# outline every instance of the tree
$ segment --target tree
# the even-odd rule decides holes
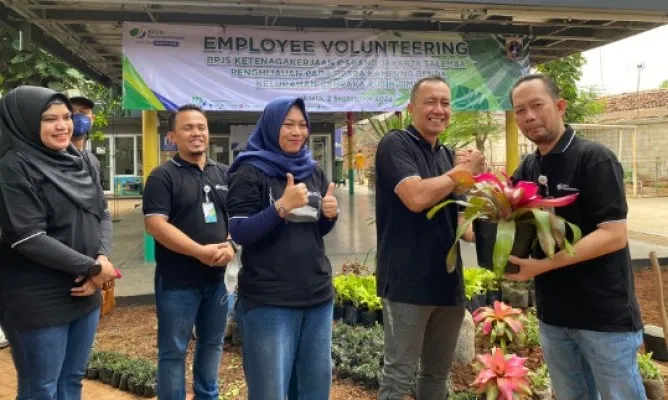
[[[659,88],[662,89],[668,89],[668,79],[666,80],[665,80],[660,84]]]
[[[26,50],[21,51],[15,33],[6,27],[0,26],[0,73],[0,94],[21,85],[43,86],[60,91],[70,87],[75,87],[86,77],[76,69],[69,66],[59,59],[36,46],[31,44]]]
[[[537,67],[538,71],[554,80],[561,90],[561,97],[567,101],[568,105],[565,117],[565,121],[571,123],[580,123],[587,122],[591,117],[604,111],[606,105],[601,101],[596,99],[596,94],[592,89],[580,90],[577,85],[582,75],[582,68],[587,62],[579,52],[570,56],[548,62]]]
[[[51,54],[32,44],[25,50],[21,51],[15,33],[7,27],[0,26],[0,95],[20,85],[31,85],[48,87],[57,91],[64,91],[68,89],[77,89],[96,103],[94,129],[92,139],[100,139],[104,137],[102,130],[108,123],[111,116],[122,116],[123,112],[119,95],[114,96],[111,89],[89,79],[79,71]]]
[[[461,148],[473,143],[483,153],[485,144],[491,135],[499,131],[499,126],[494,121],[490,112],[466,111],[458,111],[452,113],[449,126],[438,136],[443,144],[451,148]],[[367,118],[372,127],[375,135],[378,140],[388,132],[395,129],[404,129],[411,124],[412,118],[405,110],[400,116],[394,115],[372,116]]]

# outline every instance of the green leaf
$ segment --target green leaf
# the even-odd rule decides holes
[[[534,216],[534,224],[537,229],[537,234],[540,245],[544,253],[551,259],[554,255],[555,241],[551,231],[550,218],[550,212],[538,209],[531,209]]]
[[[493,256],[493,264],[494,272],[500,275],[504,274],[504,270],[511,252],[515,237],[516,230],[515,221],[513,220],[501,220],[498,222],[497,229],[496,240],[494,245]]]
[[[553,213],[549,213],[549,219],[551,227],[551,232],[554,238],[555,242],[562,250],[565,246],[566,226],[565,220]]]
[[[490,385],[487,389],[486,395],[486,399],[489,400],[496,400],[498,399],[499,391],[498,386],[494,385]]]
[[[580,228],[576,225],[566,221],[566,223],[569,227],[573,233],[573,238],[572,243],[574,244],[578,242],[582,237],[582,233]]]
[[[83,78],[83,75],[77,70],[73,68],[68,68],[64,73],[71,77],[77,79]]]
[[[463,201],[450,199],[440,203],[434,206],[428,211],[426,215],[428,219],[432,219],[436,213],[446,206],[453,203],[459,204],[466,207],[472,206],[472,204]]]
[[[452,273],[455,269],[457,257],[458,242],[462,235],[465,233],[469,226],[474,220],[482,215],[482,213],[477,213],[464,221],[462,224],[457,227],[456,236],[455,240],[453,245],[449,251],[446,258],[446,269],[448,273]]]

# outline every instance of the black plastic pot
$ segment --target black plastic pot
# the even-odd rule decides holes
[[[486,304],[486,294],[478,294],[473,297],[475,306],[474,311],[481,307],[484,307]]]
[[[100,373],[99,369],[95,368],[90,368],[87,370],[86,377],[89,379],[94,380],[98,378]]]
[[[661,361],[668,361],[668,349],[667,349],[664,337],[663,328],[649,324],[644,326],[643,332],[644,346],[647,353],[652,352],[652,358]]]
[[[358,312],[358,322],[363,326],[370,327],[374,325],[374,324],[377,320],[376,311],[360,310]]]
[[[144,393],[142,394],[146,397],[155,397],[156,395],[156,385],[154,384],[146,384],[144,388]]]
[[[100,379],[103,383],[108,384],[110,384],[113,377],[114,371],[108,368],[103,368],[100,372]]]
[[[382,327],[383,324],[383,316],[382,309],[376,311],[377,320]]]
[[[502,290],[499,289],[495,290],[488,290],[486,294],[486,301],[487,305],[493,306],[495,301],[501,301],[501,291]]]
[[[472,313],[474,309],[473,310],[472,298],[471,300],[467,299],[465,305],[466,310],[467,310]]]
[[[343,321],[348,324],[352,325],[356,325],[358,320],[358,310],[354,305],[350,304],[349,304],[344,305]]]
[[[128,383],[129,379],[133,376],[130,374],[123,374],[120,380],[120,382],[118,388],[121,390],[125,391],[129,391]]]
[[[131,393],[135,393],[135,388],[136,384],[135,380],[133,376],[130,376],[127,380],[127,391]]]
[[[119,387],[122,375],[122,373],[118,372],[114,372],[114,373],[111,380],[111,386],[115,388],[117,388]]]
[[[476,253],[478,265],[489,270],[493,270],[493,253],[497,230],[497,223],[484,220],[474,220],[473,225],[476,241]],[[529,223],[518,223],[516,226],[515,240],[510,254],[522,258],[527,258],[530,254],[532,244],[536,236],[536,230],[534,225]],[[519,272],[519,266],[508,262],[505,267],[505,272],[510,273],[515,273]]]
[[[662,400],[664,397],[664,384],[662,380],[649,380],[643,379],[643,385],[645,389],[648,400]]]
[[[145,383],[143,382],[136,382],[135,384],[133,393],[137,395],[142,396],[144,395],[145,387]]]
[[[343,317],[343,313],[344,307],[342,306],[336,306],[335,304],[333,311],[333,320],[337,321],[341,319]]]

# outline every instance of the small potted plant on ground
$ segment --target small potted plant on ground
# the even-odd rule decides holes
[[[493,348],[491,354],[477,355],[478,363],[474,366],[479,373],[472,384],[477,394],[485,394],[487,399],[508,400],[514,400],[524,398],[528,398],[531,394],[528,377],[528,370],[524,365],[526,358],[518,357],[513,354],[506,355],[502,349],[498,348]]]
[[[482,278],[481,271],[486,271],[485,269],[475,267],[477,268],[464,268],[463,273],[463,277],[465,289],[465,294],[467,301],[467,309],[471,312],[485,305],[486,299],[485,294],[486,290],[482,284]]]
[[[333,278],[333,283],[335,294],[335,299],[333,313],[333,319],[336,321],[341,320],[343,316],[344,304],[345,300],[344,291],[342,290],[342,286],[345,281],[344,275],[338,275]]]
[[[529,374],[530,375],[531,387],[533,391],[533,400],[552,400],[551,382],[546,364],[542,364],[536,371]]]
[[[501,292],[500,282],[502,279],[502,277],[498,276],[491,271],[484,269],[480,269],[485,272],[481,274],[481,285],[486,289],[486,294],[485,305],[493,305],[495,301],[502,301]]]
[[[489,336],[491,344],[499,344],[502,350],[506,352],[507,344],[520,337],[524,332],[524,328],[520,319],[522,315],[522,310],[511,307],[501,302],[496,301],[493,307],[481,307],[474,311],[473,315],[473,319],[478,328],[485,336]]]
[[[356,290],[356,294],[359,298],[359,323],[364,326],[372,326],[378,319],[378,311],[382,309],[381,299],[376,294],[376,284],[375,277],[371,275],[368,276],[362,277],[361,276],[359,289]]]
[[[652,353],[645,353],[647,354],[638,353],[638,365],[640,374],[643,380],[643,385],[644,385],[648,400],[662,400],[664,397],[664,386],[663,377],[657,366],[652,360]]]
[[[553,213],[552,208],[566,206],[575,201],[577,194],[556,198],[544,199],[538,194],[539,186],[532,182],[521,181],[514,185],[506,175],[505,182],[492,173],[486,173],[475,176],[465,170],[451,175],[462,190],[467,190],[467,200],[463,201],[451,199],[436,205],[427,213],[427,218],[432,218],[440,209],[453,202],[465,206],[464,218],[465,222],[457,228],[455,243],[459,240],[471,223],[476,222],[474,226],[478,264],[485,268],[492,269],[498,274],[518,272],[518,266],[508,263],[508,259],[511,254],[521,258],[529,257],[536,233],[540,247],[549,258],[555,254],[555,246],[573,253],[571,244],[577,242],[581,236],[580,228]],[[454,270],[457,252],[456,244],[449,251],[446,260],[446,266],[449,273]],[[568,236],[567,225],[571,230]]]
[[[511,281],[505,280],[501,282],[501,293],[502,301],[514,307],[525,309],[529,307],[529,291],[527,282]]]

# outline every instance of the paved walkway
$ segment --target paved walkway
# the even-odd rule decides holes
[[[16,374],[9,349],[4,349],[0,351],[0,400],[15,400],[17,391],[16,388],[17,383],[16,378]],[[95,400],[140,399],[141,397],[124,392],[107,385],[105,385],[98,381],[85,380],[83,382],[83,400]]]
[[[376,249],[376,234],[373,222],[375,215],[375,198],[365,185],[356,185],[354,197],[349,196],[347,187],[337,188],[335,194],[339,202],[341,213],[335,229],[325,237],[326,250],[336,272],[346,260],[359,259],[373,269]],[[153,281],[154,265],[144,263],[143,254],[143,222],[140,208],[132,209],[133,200],[126,200],[125,210],[131,210],[122,216],[114,225],[114,248],[112,261],[118,266],[123,268],[124,278],[117,283],[116,296],[131,296],[153,293]],[[647,258],[650,251],[656,251],[659,257],[668,257],[668,228],[665,223],[668,219],[668,198],[646,198],[642,199],[629,199],[629,216],[630,246],[633,259]],[[464,242],[462,248],[464,265],[476,265],[475,246]]]

